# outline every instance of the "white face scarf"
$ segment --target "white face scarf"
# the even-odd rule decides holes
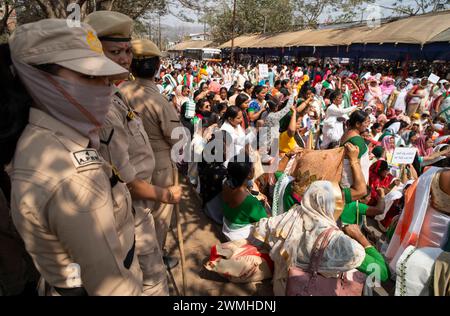
[[[58,120],[72,128],[90,140],[90,146],[98,149],[100,145],[100,141],[98,132],[105,120],[111,105],[111,97],[113,93],[113,86],[89,86],[76,83],[64,79],[47,73],[25,63],[13,60],[14,66],[20,78],[38,107]]]

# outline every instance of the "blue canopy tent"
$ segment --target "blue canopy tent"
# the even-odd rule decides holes
[[[368,58],[402,61],[407,60],[423,60],[432,61],[437,60],[450,61],[450,11],[442,12],[404,18],[386,23],[377,28],[371,28],[364,26],[340,29],[305,30],[294,32],[286,32],[277,34],[249,35],[238,37],[235,41],[235,53],[240,54],[246,54],[258,56],[290,56],[313,57],[333,57],[357,59]],[[220,46],[228,52],[231,46],[231,41]]]

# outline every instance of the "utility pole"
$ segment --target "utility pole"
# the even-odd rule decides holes
[[[233,67],[235,58],[234,57],[234,45],[235,31],[236,13],[236,4],[237,0],[233,0],[233,9],[232,26],[232,32],[231,49],[231,64]]]

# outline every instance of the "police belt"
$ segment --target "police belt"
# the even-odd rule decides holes
[[[62,288],[54,287],[55,290],[59,295],[64,296],[88,296],[88,294],[85,288],[84,287],[68,288]],[[129,270],[133,262],[134,258],[136,241],[134,240],[132,247],[131,247],[126,256],[123,262],[124,266],[127,270]],[[46,284],[48,284],[47,281]]]

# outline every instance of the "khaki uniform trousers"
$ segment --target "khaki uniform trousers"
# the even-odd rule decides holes
[[[153,217],[155,221],[156,233],[161,250],[162,248],[163,250],[165,245],[167,234],[169,230],[172,218],[174,206],[167,204],[158,202],[154,205],[152,213]],[[171,166],[166,168],[154,171],[152,179],[152,183],[157,186],[164,187],[169,187],[174,185],[173,180],[173,169]]]
[[[158,241],[155,228],[155,222],[150,209],[146,209],[146,215],[135,225],[136,239],[136,246],[139,264],[143,273],[143,294],[146,296],[168,296],[169,292],[166,268],[162,259],[162,253]],[[137,204],[140,202],[136,202],[133,204]]]

